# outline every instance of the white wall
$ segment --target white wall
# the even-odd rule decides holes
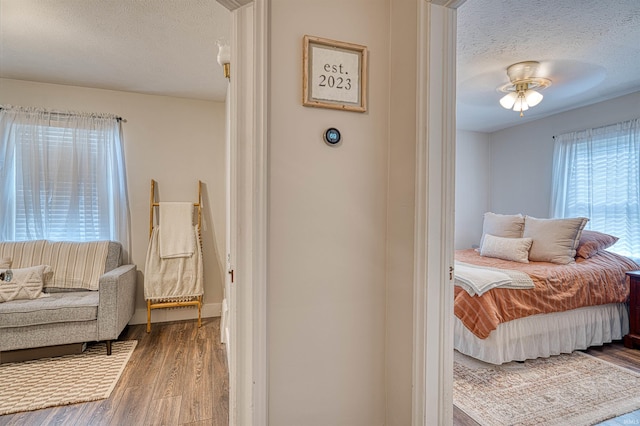
[[[329,0],[321,2],[306,0],[271,0],[270,144],[268,281],[269,285],[268,317],[269,337],[269,425],[335,426],[380,425],[385,424],[385,332],[387,173],[389,141],[389,0]],[[365,45],[369,48],[369,107],[366,113],[347,112],[301,106],[302,39],[305,34]],[[341,146],[329,147],[322,141],[322,132],[329,127],[336,127],[342,132]]]
[[[470,248],[479,243],[482,233],[483,217],[484,213],[491,210],[491,176],[492,172],[491,149],[491,143],[490,134],[458,130],[456,134],[456,186],[455,245],[456,249]]]
[[[158,96],[6,79],[0,79],[0,103],[63,110],[112,113],[123,117],[126,121],[123,125],[132,231],[132,262],[137,265],[138,277],[137,309],[132,323],[146,323],[146,309],[143,290],[144,269],[149,232],[150,179],[158,181],[158,201],[197,201],[197,180],[203,181],[203,230],[204,284],[205,290],[203,316],[219,315],[223,286],[221,261],[224,252],[225,212],[225,149],[224,145],[225,113],[224,103]],[[197,312],[192,308],[179,310],[158,310],[152,312],[152,322],[197,317]]]
[[[631,94],[589,106],[558,114],[491,134],[492,157],[491,210],[501,213],[521,213],[539,217],[549,217],[553,156],[553,135],[605,125],[640,117],[640,92]]]
[[[506,214],[521,213],[539,217],[549,217],[553,156],[553,136],[568,132],[596,127],[640,117],[640,91],[624,96],[559,114],[489,134],[458,130],[457,135],[456,168],[456,228],[455,249],[468,248],[478,243],[481,235],[483,212],[490,211]]]

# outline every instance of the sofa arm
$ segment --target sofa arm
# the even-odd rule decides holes
[[[136,279],[137,273],[135,265],[123,265],[104,274],[100,277],[99,282],[98,329],[98,340],[115,340],[122,331],[133,315],[135,308],[136,284]]]

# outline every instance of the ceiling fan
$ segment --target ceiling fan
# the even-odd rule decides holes
[[[552,82],[548,79],[540,76],[540,63],[536,61],[525,61],[512,64],[507,68],[507,72],[510,82],[499,87],[498,91],[508,93],[499,100],[501,106],[506,109],[512,109],[520,112],[520,117],[524,117],[524,111],[539,104],[542,100],[543,96],[540,91],[550,86]]]

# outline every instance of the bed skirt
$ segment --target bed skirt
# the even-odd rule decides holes
[[[563,312],[536,315],[514,320],[501,324],[485,339],[480,339],[468,330],[457,317],[454,317],[454,348],[462,353],[483,361],[494,364],[500,364],[511,361],[520,361],[571,352],[575,350],[583,350],[591,346],[596,346],[622,339],[629,332],[628,308],[626,302],[586,307]]]

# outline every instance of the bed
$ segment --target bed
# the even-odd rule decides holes
[[[490,288],[480,295],[462,286],[457,276],[454,292],[454,348],[462,353],[492,364],[498,364],[566,353],[621,339],[628,331],[629,324],[627,303],[629,288],[626,272],[640,267],[632,260],[606,250],[617,238],[591,231],[577,232],[574,245],[568,253],[572,258],[558,263],[556,258],[547,256],[554,249],[540,245],[534,250],[535,240],[545,236],[526,234],[523,223],[521,229],[514,231],[516,236],[503,237],[500,242],[510,244],[504,251],[509,255],[496,257],[487,255],[482,251],[488,245],[484,238],[490,233],[484,231],[480,249],[456,250],[456,267],[478,267],[500,272],[518,271],[531,277],[531,288]],[[512,245],[523,241],[526,259],[511,260],[516,250]],[[505,230],[491,228],[485,219],[484,230],[499,234]],[[593,241],[609,236],[607,243]],[[534,259],[544,258],[545,260],[528,260],[532,253]]]

